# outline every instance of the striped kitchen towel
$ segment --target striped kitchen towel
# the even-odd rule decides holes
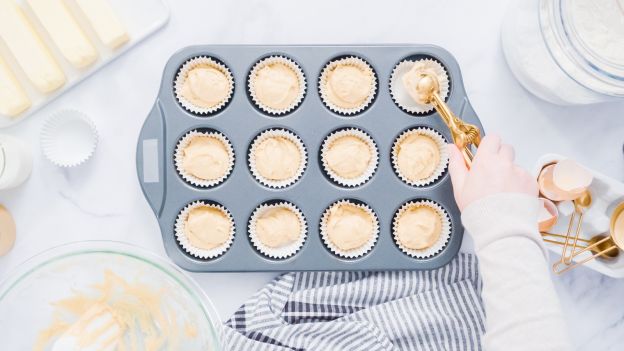
[[[367,350],[481,350],[481,338],[484,331],[484,312],[480,295],[481,285],[476,258],[468,254],[460,254],[443,268],[427,271],[365,272],[300,272],[281,275],[257,293],[235,313],[224,326],[222,336],[223,350],[278,350]]]

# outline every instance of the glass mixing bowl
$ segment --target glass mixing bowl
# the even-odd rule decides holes
[[[163,319],[153,321],[158,336],[164,335],[166,339],[159,349],[193,351],[220,350],[218,339],[221,325],[214,307],[198,285],[171,263],[145,250],[123,243],[104,241],[89,241],[60,246],[44,252],[25,262],[0,284],[0,337],[2,350],[34,350],[43,330],[50,330],[54,318],[59,316],[59,302],[83,293],[97,298],[94,288],[102,287],[105,276],[113,274],[117,281],[148,288],[159,296],[157,305],[159,310],[155,315],[165,315],[166,328],[162,325]],[[137,350],[144,349],[143,333],[133,333],[137,335],[124,335],[123,342],[137,342],[135,337],[139,338]],[[39,350],[51,350],[59,334],[47,339]]]

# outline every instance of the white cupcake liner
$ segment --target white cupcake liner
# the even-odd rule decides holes
[[[227,105],[227,104],[232,98],[234,90],[234,81],[233,76],[228,67],[212,58],[207,56],[197,56],[186,61],[179,70],[175,78],[174,85],[174,93],[177,100],[183,108],[192,113],[199,115],[209,115],[217,112]],[[190,70],[202,64],[210,66],[222,72],[227,77],[229,84],[228,96],[220,103],[210,108],[198,106],[187,100],[181,95],[181,88]]]
[[[366,183],[374,174],[378,166],[379,154],[375,143],[371,136],[362,130],[357,128],[348,128],[336,131],[330,134],[323,142],[321,150],[321,159],[323,167],[328,176],[335,182],[340,185],[348,187],[354,187]],[[331,170],[325,156],[333,142],[342,137],[346,137],[347,136],[351,136],[359,138],[368,144],[371,155],[371,160],[368,167],[363,174],[358,177],[350,179],[342,177]]]
[[[442,176],[445,172],[448,166],[449,158],[448,144],[442,135],[438,132],[427,127],[416,127],[405,131],[394,141],[392,149],[392,164],[395,172],[403,182],[409,185],[420,187],[430,185]],[[429,137],[437,143],[440,153],[440,161],[437,167],[429,177],[419,180],[411,180],[404,175],[399,168],[398,163],[398,148],[401,142],[406,138],[413,134],[425,135]]]
[[[285,129],[276,128],[266,130],[259,134],[253,141],[248,154],[248,162],[250,170],[257,181],[268,187],[277,189],[284,188],[293,184],[301,178],[307,166],[307,152],[303,141],[295,134]],[[254,154],[259,144],[266,139],[273,137],[282,137],[289,140],[295,144],[299,150],[301,163],[296,173],[293,177],[283,180],[273,180],[263,177],[257,169]]]
[[[379,235],[379,221],[377,216],[373,210],[368,205],[361,203],[352,201],[347,199],[343,199],[332,203],[324,212],[321,219],[320,228],[321,239],[330,251],[337,256],[351,259],[358,258],[363,256],[372,250],[377,242]],[[371,217],[373,221],[373,232],[369,241],[359,248],[348,251],[343,251],[332,243],[327,232],[326,223],[329,217],[331,209],[342,204],[348,204],[356,206],[365,210]]]
[[[98,143],[98,133],[95,125],[84,113],[74,110],[62,110],[51,116],[44,124],[41,131],[40,140],[42,151],[46,158],[55,165],[61,167],[74,167],[82,164],[92,157]]]
[[[254,247],[265,256],[276,259],[284,259],[293,256],[301,249],[307,238],[307,224],[303,213],[292,203],[286,201],[282,201],[277,203],[262,204],[255,209],[250,218],[248,226],[249,238]],[[267,246],[259,239],[255,229],[257,221],[266,211],[275,208],[285,208],[290,210],[297,215],[301,226],[301,231],[298,240],[289,245],[282,247],[271,247]]]
[[[440,99],[445,100],[448,96],[450,87],[448,74],[445,68],[437,61],[429,59],[414,60],[405,60],[396,65],[391,75],[390,82],[390,93],[394,101],[400,108],[409,113],[418,114],[424,114],[433,111],[434,107],[431,103],[423,105],[416,102],[409,94],[403,85],[402,78],[406,73],[412,69],[415,64],[421,64],[424,70],[428,70],[438,77]]]
[[[325,65],[319,78],[319,87],[318,87],[320,96],[324,104],[332,111],[339,114],[347,116],[356,114],[363,111],[371,104],[377,93],[378,86],[377,78],[374,70],[368,62],[361,58],[354,56],[350,56],[348,57],[331,61]],[[329,99],[326,92],[327,78],[328,73],[339,65],[350,65],[355,66],[370,74],[373,82],[370,93],[364,103],[360,106],[353,108],[342,108],[332,103]]]
[[[178,174],[187,182],[195,186],[202,187],[212,187],[222,183],[228,178],[232,171],[234,166],[234,150],[230,142],[224,134],[216,131],[202,132],[195,130],[191,130],[179,140],[174,153],[174,161]],[[183,167],[183,160],[184,158],[183,151],[195,137],[212,137],[222,142],[225,146],[229,155],[229,167],[224,175],[216,179],[208,180],[197,177],[185,171]]]
[[[219,204],[207,202],[199,200],[189,204],[179,213],[175,223],[175,235],[178,242],[187,253],[197,258],[204,259],[214,259],[224,254],[231,246],[233,242],[235,233],[235,225],[231,213],[223,206]],[[227,216],[231,223],[231,231],[229,239],[224,244],[212,249],[203,249],[193,246],[188,239],[185,232],[185,224],[191,210],[199,207],[208,207],[217,209],[223,212]]]
[[[442,251],[447,245],[450,239],[451,233],[451,225],[450,218],[447,211],[438,204],[430,200],[415,200],[406,202],[395,214],[393,220],[393,239],[401,251],[412,257],[421,259],[433,257]],[[398,220],[403,213],[414,206],[419,207],[428,207],[434,209],[439,215],[442,221],[441,231],[440,236],[434,244],[428,248],[422,249],[411,249],[404,246],[400,241],[396,233],[398,224]]]
[[[297,108],[303,100],[306,92],[307,86],[305,75],[301,67],[293,60],[284,56],[270,56],[259,61],[254,65],[248,76],[248,88],[251,98],[255,105],[267,114],[277,116],[286,114]],[[277,63],[283,64],[292,69],[296,73],[299,83],[299,94],[289,106],[283,109],[275,109],[265,105],[256,97],[255,79],[254,78],[260,69],[269,65]]]

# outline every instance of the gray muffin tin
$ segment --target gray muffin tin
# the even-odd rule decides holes
[[[448,104],[462,119],[482,127],[467,98],[457,62],[449,52],[433,45],[369,45],[365,46],[321,45],[268,46],[256,45],[204,45],[184,48],[173,55],[166,65],[157,99],[140,132],[137,148],[137,172],[143,192],[158,220],[166,252],[176,264],[187,270],[200,272],[241,271],[409,270],[432,269],[445,265],[458,253],[463,236],[460,214],[453,197],[450,179],[447,173],[433,184],[425,187],[413,187],[402,182],[392,169],[391,148],[396,137],[407,128],[422,126],[433,128],[450,140],[450,134],[436,113],[416,117],[403,111],[393,102],[389,90],[389,79],[394,66],[403,59],[433,57],[445,66],[449,74],[451,86]],[[224,183],[212,188],[198,188],[186,183],[175,169],[173,157],[177,142],[186,132],[199,128],[215,129],[225,134],[232,144],[235,152],[235,165],[232,173]],[[307,90],[303,103],[294,111],[282,117],[272,117],[258,111],[247,94],[247,75],[256,61],[270,55],[284,55],[295,60],[305,72]],[[283,189],[270,189],[257,182],[248,168],[248,148],[255,137],[264,129],[279,127],[291,130],[303,140],[307,149],[308,161],[305,173],[295,184]],[[201,55],[217,58],[228,66],[234,76],[235,88],[232,100],[223,110],[212,116],[197,116],[184,110],[175,99],[173,84],[178,69],[188,59]],[[372,136],[378,146],[379,164],[375,175],[364,185],[353,188],[343,188],[332,183],[321,170],[319,152],[322,141],[330,132],[343,127],[359,127]],[[318,77],[326,63],[334,58],[350,55],[364,58],[374,69],[378,79],[378,93],[371,106],[362,113],[348,118],[332,112],[322,103],[318,91]],[[320,217],[329,205],[342,198],[351,198],[368,204],[378,216],[380,227],[379,239],[372,251],[357,259],[343,259],[332,254],[324,245],[319,235]],[[208,200],[222,204],[232,213],[235,225],[235,240],[225,255],[209,260],[194,258],[184,251],[175,239],[174,226],[177,216],[186,205],[197,200]],[[427,259],[415,259],[402,252],[392,239],[392,220],[397,209],[408,200],[428,199],[439,203],[450,215],[452,230],[451,238],[444,250],[435,256]],[[284,260],[270,259],[257,252],[250,242],[247,231],[249,217],[258,205],[276,199],[293,202],[305,214],[308,230],[306,242],[298,253]]]

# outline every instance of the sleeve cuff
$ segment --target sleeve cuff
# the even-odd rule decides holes
[[[502,193],[485,197],[469,205],[462,213],[462,222],[468,233],[472,236],[476,251],[480,251],[492,242],[509,237],[524,237],[535,242],[546,258],[548,256],[538,230],[538,216],[540,203],[537,198],[526,194]]]

